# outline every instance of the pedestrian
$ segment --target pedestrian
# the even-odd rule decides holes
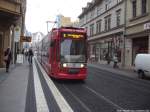
[[[24,55],[25,50],[23,48],[21,53]]]
[[[25,60],[29,59],[28,58],[28,52],[26,48],[24,55],[25,53]]]
[[[113,68],[118,68],[117,62],[118,64],[118,58],[116,53],[113,58],[114,63]]]
[[[32,63],[33,52],[31,48],[30,48],[28,52],[28,58],[29,64],[33,64]]]
[[[105,58],[107,62],[107,64],[110,64],[110,58],[109,53],[106,53]]]
[[[25,50],[23,48],[21,53],[23,58],[23,63],[25,59],[25,58],[24,54],[25,56]]]
[[[6,72],[9,72],[9,68],[11,60],[12,60],[12,56],[11,49],[8,47],[4,52],[4,60],[6,64]]]

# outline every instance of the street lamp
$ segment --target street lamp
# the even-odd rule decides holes
[[[47,33],[49,33],[48,28],[48,23],[52,23],[55,24],[51,27],[53,28],[57,22],[58,21],[46,21],[47,25]]]

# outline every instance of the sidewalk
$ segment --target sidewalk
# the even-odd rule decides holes
[[[27,88],[29,72],[29,66],[26,64],[18,64],[14,66],[11,66],[9,73],[6,73],[4,68],[1,68],[0,71],[0,112],[24,112],[25,108],[26,98]]]
[[[5,80],[8,75],[8,73],[6,73],[6,68],[0,68],[0,83],[4,80]],[[10,71],[11,71],[17,66],[14,65],[10,65]]]
[[[107,71],[117,74],[123,75],[135,78],[137,78],[137,73],[134,72],[134,67],[129,68],[125,68],[121,67],[122,66],[118,64],[119,68],[113,68],[113,62],[111,62],[108,66],[107,62],[103,61],[100,62],[88,63],[88,66],[94,67]]]

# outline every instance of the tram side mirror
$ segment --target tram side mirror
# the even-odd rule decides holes
[[[55,40],[52,40],[50,43],[50,47],[53,47],[55,44]]]

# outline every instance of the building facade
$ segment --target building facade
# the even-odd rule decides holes
[[[15,54],[17,51],[17,50],[21,45],[18,40],[16,44],[15,41],[16,37],[15,39],[16,32],[20,31],[19,34],[22,35],[24,34],[24,24],[25,20],[26,4],[26,0],[0,0],[0,67],[2,67],[4,66],[3,62],[4,50],[8,47],[10,47],[12,50],[13,56],[13,60],[15,60]]]
[[[35,32],[37,33],[33,33],[32,36],[32,46],[33,50],[37,50],[38,49],[38,45],[40,41],[44,38],[45,35],[41,32]]]
[[[72,22],[70,22],[72,23],[66,26],[75,27],[80,27],[79,21],[77,20]]]
[[[56,19],[57,23],[57,26],[58,28],[63,26],[67,26],[71,24],[71,18],[70,17],[66,17],[60,14],[61,15],[57,15]]]
[[[125,13],[125,4],[124,0],[94,0],[91,2],[86,4],[88,5],[81,10],[83,10],[82,12],[79,16],[80,21],[80,25],[81,27],[85,27],[87,29],[88,37],[88,56],[90,61],[94,61],[98,62],[102,61],[106,61],[106,56],[109,57],[110,60],[112,60],[114,55],[117,55],[120,63],[123,63],[123,55],[124,47],[123,45],[124,41],[124,37]]]
[[[126,37],[125,46],[125,61],[126,66],[132,66],[134,63],[135,58],[136,54],[141,53],[150,53],[150,0],[126,0],[126,24],[125,33]]]

